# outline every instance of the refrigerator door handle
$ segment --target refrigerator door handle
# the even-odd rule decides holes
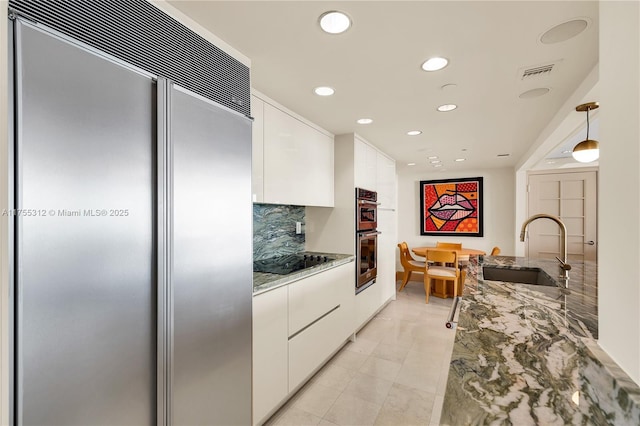
[[[172,338],[173,311],[172,303],[173,299],[172,282],[172,252],[170,243],[172,236],[172,223],[171,218],[173,195],[171,184],[172,164],[170,132],[170,107],[171,85],[170,81],[164,78],[158,78],[157,83],[157,230],[157,266],[158,270],[157,293],[157,322],[158,326],[157,333],[157,426],[167,426],[171,424],[171,403],[172,355],[173,351]]]

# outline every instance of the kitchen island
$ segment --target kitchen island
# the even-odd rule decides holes
[[[640,390],[597,345],[597,268],[594,262],[573,263],[568,286],[559,278],[560,270],[556,261],[497,256],[483,258],[479,266],[477,283],[467,283],[462,300],[441,419],[442,425],[499,424],[530,425],[576,424],[617,425],[640,424]],[[485,266],[501,269],[539,269],[556,284],[547,286],[484,280],[482,271]]]

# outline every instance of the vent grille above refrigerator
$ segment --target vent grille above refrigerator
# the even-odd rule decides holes
[[[240,113],[250,117],[250,71],[248,67],[172,18],[145,0],[74,1],[62,0],[10,0],[9,5],[12,10],[25,17],[36,21],[151,73],[173,80],[177,84]]]

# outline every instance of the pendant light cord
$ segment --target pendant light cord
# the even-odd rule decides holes
[[[587,131],[586,140],[589,140],[589,117],[590,107],[587,107]]]

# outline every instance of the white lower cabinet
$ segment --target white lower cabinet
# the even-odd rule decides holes
[[[288,396],[288,288],[285,286],[253,297],[253,423],[258,424],[274,408]]]
[[[355,298],[355,324],[354,322],[355,329],[358,329],[367,322],[374,313],[381,307],[382,289],[379,283],[377,282],[374,284],[357,294]]]
[[[253,424],[260,424],[302,383],[327,360],[329,356],[338,350],[354,331],[354,292],[355,263],[351,262],[253,297]]]
[[[352,304],[354,292],[354,263],[349,263],[300,281],[293,283],[289,286],[289,391],[293,390],[301,383],[335,351],[349,336],[353,332],[352,321]]]
[[[347,319],[346,313],[343,307],[338,306],[336,309],[329,312],[307,328],[290,338],[289,343],[289,389],[293,390],[305,380],[310,375],[345,341],[345,337],[340,337],[341,332]]]
[[[309,325],[336,307],[344,304],[355,291],[352,284],[354,279],[354,263],[350,263],[320,273],[289,285],[289,336],[293,335]],[[340,337],[350,334],[349,325],[345,324]]]

